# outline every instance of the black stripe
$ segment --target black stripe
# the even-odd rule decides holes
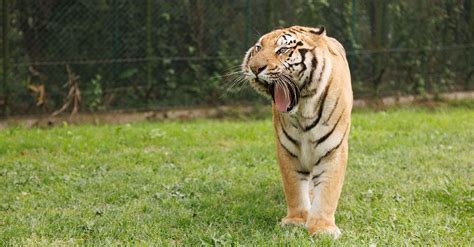
[[[314,180],[320,177],[325,171],[324,169],[322,172],[318,174],[313,176],[312,179],[313,180]]]
[[[318,123],[319,121],[319,117],[314,120],[316,121],[313,121],[310,125],[306,126],[303,130],[306,132],[310,130],[315,127]]]
[[[327,133],[319,139],[314,141],[313,144],[318,145],[325,141],[328,137],[332,135],[333,131],[334,132],[338,125],[345,111],[345,109],[344,108],[336,123],[334,124],[332,129]]]
[[[333,108],[327,118],[324,123],[326,123],[331,119],[332,115],[334,112],[338,104],[340,98],[339,96],[336,100],[335,104]]]
[[[310,49],[300,48],[302,49],[297,49],[297,51],[299,51],[303,57],[304,57],[304,56],[309,50]],[[304,62],[304,60],[303,58],[301,62]]]
[[[313,57],[311,61],[311,70],[309,78],[306,80],[304,82],[300,89],[300,91],[304,90],[310,84],[311,84],[313,77],[314,71],[316,70],[317,64],[317,60],[315,54],[313,54]]]
[[[325,100],[328,93],[331,82],[330,80],[326,86],[325,90],[321,96],[321,97],[318,102],[319,107],[318,110],[318,116],[310,125],[305,128],[304,129],[305,132],[310,130],[316,126],[319,122],[321,118],[322,113],[324,106]],[[322,74],[323,74],[325,68],[326,62],[325,64],[325,60],[323,60],[323,64],[322,68],[321,73],[318,79],[318,83],[320,82]]]
[[[289,124],[293,125],[291,126],[297,129],[301,128],[300,127],[294,123],[292,122]]]
[[[281,126],[281,128],[286,138],[294,144],[294,145],[299,146],[299,142],[292,137],[288,134],[283,126]]]
[[[287,153],[291,156],[295,158],[297,158],[297,155],[291,152],[287,147],[283,145],[279,138],[277,138],[280,144]]]
[[[347,132],[349,125],[350,124],[348,124],[345,131],[343,136],[338,144],[339,145],[337,145],[333,148],[329,150],[322,156],[321,156],[315,164],[314,166],[320,165],[319,164],[320,162],[332,152],[338,148],[342,143],[347,133]]]
[[[322,183],[323,182],[316,182],[318,183],[314,183],[314,187],[316,187]]]
[[[309,98],[315,95],[317,91],[317,89],[312,90],[308,91],[307,90],[306,94],[303,94],[299,97],[304,98]]]
[[[299,51],[302,57],[300,64],[302,64],[303,67],[298,74],[299,79],[300,78],[302,73],[305,71],[306,71],[307,67],[305,63],[304,64],[306,57],[306,53],[310,50],[306,49],[300,49],[297,51]]]
[[[291,69],[292,67],[300,65],[302,62],[298,62],[296,63],[288,63],[289,68]]]
[[[324,106],[326,97],[328,93],[331,83],[329,81],[328,84],[326,86],[325,90],[321,96],[321,97],[318,103],[319,106],[318,111],[318,115],[316,119],[308,126],[305,127],[304,130],[306,132],[310,130],[316,126],[319,122],[320,121]]]
[[[318,82],[319,84],[322,78],[322,75],[325,69],[326,63],[324,55],[323,57],[323,62],[322,69],[318,78]]]
[[[298,64],[304,63],[305,59],[305,57],[306,53],[310,50],[306,49],[302,48],[303,49],[297,49],[296,52],[297,50],[300,54],[302,58],[301,61],[291,64],[291,65],[295,66],[296,65],[300,65]]]
[[[307,176],[311,173],[307,171],[306,171],[296,170],[297,173],[301,175]]]
[[[318,61],[315,53],[311,53],[313,54],[313,58],[311,60],[311,72],[308,79],[304,81],[303,85],[301,86],[300,91],[303,91],[313,83],[313,80],[314,70],[315,72],[318,66]],[[318,91],[315,88],[314,93],[310,93],[314,90],[309,91],[310,94],[306,94],[304,97],[312,96]]]
[[[296,171],[300,176],[301,174],[300,180],[303,181],[307,181],[308,179],[308,175],[309,177],[310,172],[306,171],[296,170]]]

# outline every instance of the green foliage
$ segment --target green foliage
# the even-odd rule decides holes
[[[98,110],[102,108],[102,98],[103,92],[102,87],[103,81],[102,83],[102,78],[100,75],[96,75],[96,77],[90,81],[90,85],[91,91],[86,94],[86,98],[85,100],[87,107],[90,111],[93,111]]]
[[[474,130],[472,126],[474,111],[473,102],[458,102],[456,106],[439,108],[435,111],[412,107],[378,112],[367,110],[354,112],[350,141],[350,153],[345,183],[336,218],[343,232],[342,239],[334,241],[327,238],[311,239],[303,228],[280,228],[279,221],[287,212],[274,150],[274,136],[271,119],[229,121],[207,120],[117,125],[113,126],[68,126],[46,129],[9,128],[0,132],[0,234],[0,245],[187,245],[261,245],[376,246],[435,245],[470,246],[473,240],[472,153],[474,146]]]
[[[119,74],[118,78],[121,79],[128,79],[133,76],[137,74],[138,73],[138,69],[136,68],[130,68],[126,70],[125,70],[121,73]]]
[[[107,84],[102,85],[105,108],[137,108],[207,105],[240,102],[254,102],[260,100],[259,96],[248,91],[240,92],[226,92],[230,83],[222,79],[225,73],[238,67],[245,51],[263,34],[281,26],[301,25],[312,26],[325,25],[329,35],[341,41],[348,53],[356,97],[367,96],[374,97],[397,94],[436,93],[455,90],[472,89],[474,85],[474,44],[472,28],[474,4],[470,1],[420,1],[302,0],[226,1],[212,0],[190,1],[127,1],[86,0],[82,1],[39,1],[17,0],[11,2],[11,27],[10,39],[12,70],[12,93],[22,100],[12,106],[16,112],[26,112],[35,101],[20,84],[29,76],[28,65],[47,76],[46,88],[51,105],[61,105],[65,91],[60,86],[67,78],[63,68],[66,63],[71,65],[83,81],[92,81],[98,73]]]

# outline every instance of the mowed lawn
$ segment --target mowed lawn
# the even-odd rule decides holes
[[[335,241],[328,238],[310,238],[303,227],[280,228],[279,221],[287,213],[274,151],[274,139],[271,119],[199,120],[188,122],[166,122],[125,125],[79,126],[65,126],[48,129],[11,128],[0,131],[0,245],[11,245],[91,244],[95,245],[128,244],[177,245],[280,244],[303,245],[318,244],[368,246],[432,245],[473,246],[474,208],[473,182],[474,162],[474,104],[469,103],[458,106],[445,106],[435,110],[415,107],[400,108],[383,111],[360,110],[354,112],[350,143],[350,155],[345,184],[335,219],[343,232],[342,238]]]

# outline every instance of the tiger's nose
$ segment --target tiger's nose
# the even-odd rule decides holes
[[[255,76],[257,76],[268,66],[266,65],[260,67],[256,66],[251,66],[251,69]]]

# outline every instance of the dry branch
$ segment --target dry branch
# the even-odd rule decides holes
[[[54,117],[66,110],[71,104],[72,106],[72,110],[70,116],[71,117],[75,115],[79,110],[79,107],[81,99],[81,93],[79,87],[79,79],[80,77],[75,74],[71,69],[69,65],[66,65],[66,68],[68,76],[68,80],[66,84],[66,86],[70,88],[69,89],[68,95],[67,95],[63,105],[60,109],[56,111],[51,114],[51,117]]]

